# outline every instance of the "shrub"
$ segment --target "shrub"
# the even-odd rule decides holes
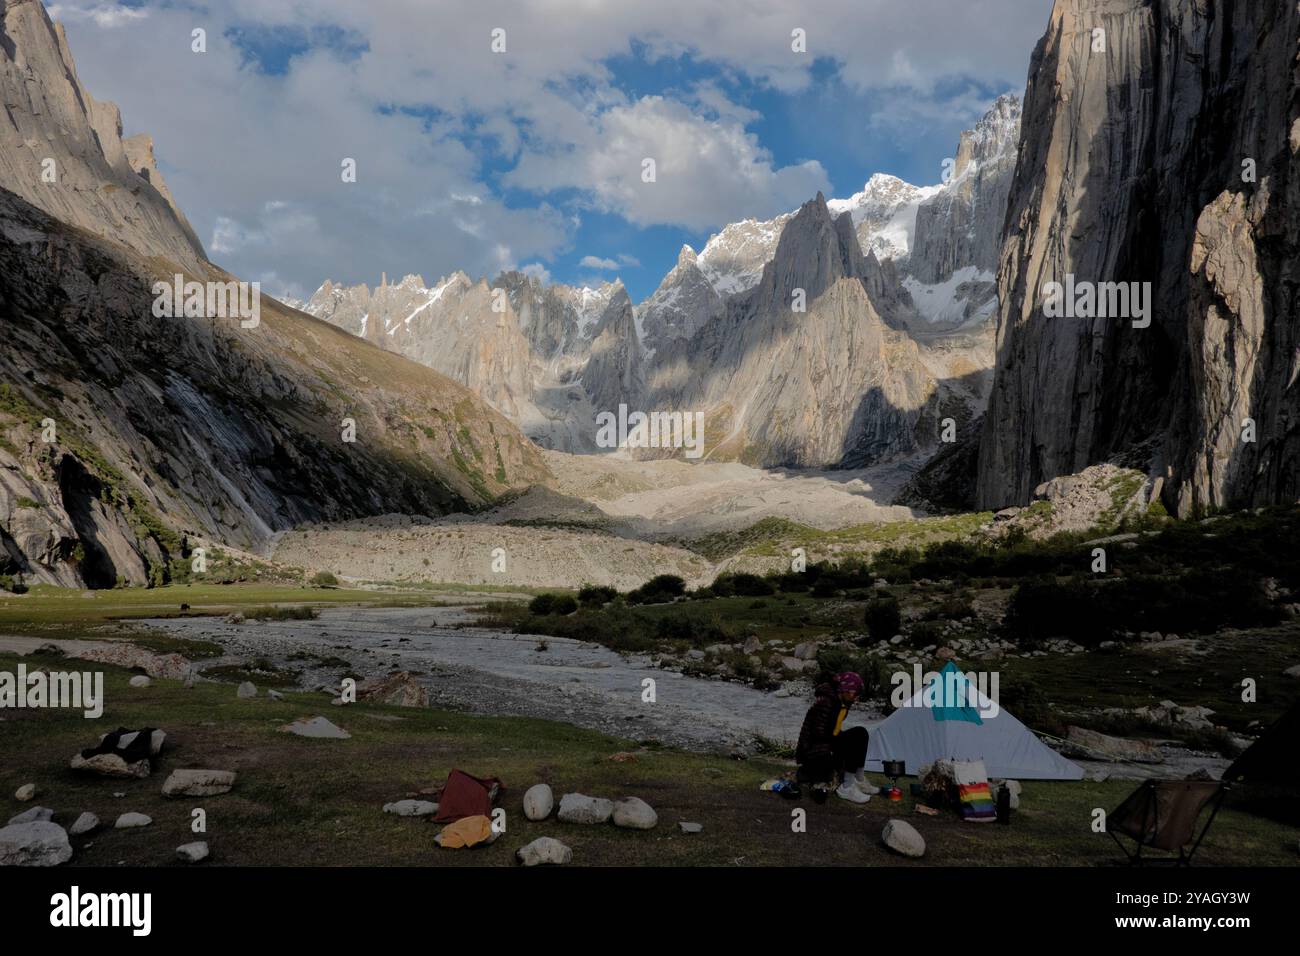
[[[867,602],[864,613],[864,622],[869,636],[877,641],[888,640],[899,632],[901,625],[901,613],[898,599],[891,594],[886,593]]]
[[[244,619],[259,620],[310,620],[319,618],[319,612],[315,608],[308,606],[280,607],[269,606],[249,608],[243,612]]]
[[[615,588],[605,586],[585,585],[579,590],[577,599],[583,606],[599,607],[613,600],[619,595]]]
[[[567,615],[575,613],[578,609],[578,604],[574,597],[570,595],[561,595],[556,597],[551,607],[551,613],[555,615]]]
[[[745,596],[758,597],[770,595],[776,591],[774,585],[766,579],[750,573],[720,574],[710,587],[713,594],[720,597],[735,596]]]
[[[320,571],[313,575],[309,582],[312,586],[321,587],[334,587],[339,585],[339,580],[334,574],[328,571]]]
[[[667,603],[682,595],[685,591],[685,581],[677,575],[663,574],[655,577],[627,595],[628,602],[632,604],[644,604]]]
[[[542,616],[547,615],[551,613],[556,599],[556,595],[548,593],[544,593],[535,597],[529,602],[528,609],[531,614]]]

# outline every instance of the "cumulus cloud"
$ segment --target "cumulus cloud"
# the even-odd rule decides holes
[[[591,255],[586,255],[580,261],[579,266],[586,268],[590,268],[606,270],[616,270],[619,265],[616,261],[606,258],[601,258]]]
[[[627,105],[616,106],[601,113],[573,144],[562,148],[526,153],[506,179],[511,185],[543,193],[566,188],[588,189],[598,209],[619,214],[636,225],[670,224],[701,230],[747,216],[766,216],[790,208],[828,186],[828,176],[818,161],[776,168],[768,151],[737,120],[704,116],[678,101],[650,95]]]
[[[753,130],[762,117],[726,94],[727,80],[742,77],[773,90],[809,89],[819,63],[850,89],[899,89],[901,99],[926,105],[945,76],[998,87],[1023,78],[1032,46],[1046,22],[1051,0],[991,0],[965,5],[943,0],[656,0],[654,4],[551,0],[542,5],[511,0],[228,0],[146,0],[129,8],[95,0],[62,0],[51,10],[66,23],[81,78],[97,96],[119,102],[128,131],[153,133],[162,171],[187,214],[223,265],[250,279],[274,272],[285,283],[314,288],[325,275],[348,282],[407,272],[484,274],[520,262],[552,259],[572,246],[582,207],[619,214],[635,225],[674,224],[706,232],[736,218],[784,212],[828,184],[819,162],[778,165]],[[682,56],[718,75],[657,96],[632,94],[619,87],[611,58],[634,54],[649,58]],[[286,62],[267,69],[235,40],[250,35],[297,37]],[[191,53],[190,30],[207,29],[208,53]],[[807,54],[790,50],[790,33],[796,26],[807,31]],[[357,159],[358,182],[340,182],[342,158]],[[507,54],[490,52],[491,30],[507,30]],[[656,182],[642,183],[642,159],[656,159]],[[348,38],[337,46],[318,41],[329,34]]]

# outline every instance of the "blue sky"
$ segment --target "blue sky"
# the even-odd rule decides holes
[[[877,171],[922,184],[935,183],[959,136],[1001,92],[1022,90],[1032,46],[1048,20],[1049,0],[911,0],[905,4],[876,0],[658,0],[654,3],[557,0],[538,5],[471,0],[224,0],[200,5],[178,0],[69,0],[50,7],[65,24],[82,79],[95,96],[120,104],[127,133],[151,132],[162,171],[214,260],[275,292],[305,297],[326,277],[351,284],[418,271],[429,282],[458,268],[476,276],[523,265],[556,281],[582,284],[620,276],[636,301],[651,293],[685,242],[697,248],[728,221],[775,216],[825,189],[828,197],[852,195]],[[337,169],[345,156],[357,159],[358,182],[342,184]],[[639,180],[644,156],[655,156],[659,175],[650,189]],[[206,51],[191,50],[191,30],[207,30]],[[492,30],[505,29],[505,52],[490,50]],[[794,30],[805,31],[807,53],[791,49]]]

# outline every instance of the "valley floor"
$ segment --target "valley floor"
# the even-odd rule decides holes
[[[1093,807],[1113,808],[1132,790],[1132,782],[1027,783],[1010,827],[973,827],[950,815],[928,818],[878,798],[861,808],[834,800],[823,806],[800,800],[808,815],[807,833],[791,832],[791,804],[757,786],[787,766],[769,757],[738,760],[638,745],[629,739],[544,720],[359,704],[330,708],[317,694],[289,694],[284,701],[238,699],[230,684],[202,683],[187,691],[178,681],[157,680],[147,689],[130,688],[128,671],[107,667],[107,710],[95,724],[70,711],[16,712],[6,715],[0,742],[0,793],[10,816],[32,805],[50,806],[64,827],[85,810],[110,823],[122,812],[141,812],[153,818],[152,825],[137,830],[104,830],[74,839],[73,866],[174,866],[174,848],[200,838],[210,843],[214,865],[352,865],[443,866],[512,865],[514,850],[541,835],[555,836],[571,847],[575,865],[846,865],[889,866],[1114,865],[1121,857],[1110,838],[1090,830]],[[383,804],[408,797],[422,798],[453,768],[503,779],[507,830],[495,844],[470,851],[441,850],[432,843],[439,826],[382,813]],[[611,798],[638,795],[656,809],[660,824],[648,832],[525,820],[520,806],[524,789],[548,781],[557,794],[574,791]],[[107,727],[161,726],[169,735],[157,771],[148,779],[127,781],[78,776],[67,768],[68,758]],[[1203,865],[1294,865],[1294,830],[1227,806],[1197,856]],[[205,767],[237,771],[235,790],[222,796],[170,800],[159,795],[164,776],[179,767]],[[885,850],[878,837],[884,822],[902,814],[925,834],[928,850],[923,860],[905,860]],[[277,732],[281,723],[322,712],[353,735],[348,740],[310,740]],[[18,804],[8,796],[26,782],[40,788],[34,804]],[[207,833],[191,833],[191,809],[198,804],[207,811]],[[677,823],[701,822],[704,832],[686,836]],[[18,659],[0,653],[0,669],[13,669]],[[39,660],[58,667],[60,657]]]

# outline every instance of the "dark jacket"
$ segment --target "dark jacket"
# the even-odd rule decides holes
[[[829,683],[816,687],[815,701],[806,714],[801,729],[796,750],[796,761],[801,764],[815,757],[825,757],[831,754],[834,728],[841,709],[847,707],[840,699],[836,685]]]

